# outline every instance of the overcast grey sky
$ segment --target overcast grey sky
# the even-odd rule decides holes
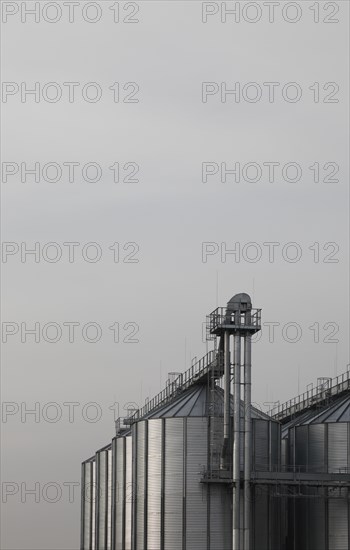
[[[220,3],[193,1],[100,2],[66,3],[38,2],[36,17],[25,13],[35,2],[2,2],[2,138],[2,253],[2,398],[5,404],[2,426],[3,536],[1,547],[7,550],[76,549],[79,545],[79,488],[70,504],[66,482],[80,482],[80,463],[112,439],[114,414],[130,401],[141,405],[164,385],[168,372],[188,369],[192,358],[206,353],[202,332],[205,316],[239,291],[251,294],[254,306],[262,308],[263,332],[253,349],[253,399],[257,404],[289,399],[321,376],[334,376],[347,370],[348,358],[348,238],[349,216],[348,169],[348,1],[329,2],[281,2],[272,10],[271,3],[237,2],[237,15],[220,13]],[[87,421],[95,412],[90,403],[96,402],[103,417],[96,423]],[[40,503],[24,492],[37,484]],[[53,503],[55,487],[63,491],[59,502]],[[37,164],[37,180],[25,170]],[[25,333],[39,322],[37,337]],[[37,416],[24,414],[37,403]],[[36,246],[37,257],[24,252]],[[75,413],[70,423],[67,402]],[[58,410],[63,416],[51,423]],[[278,323],[272,338],[271,323]],[[25,92],[36,87],[37,96]]]

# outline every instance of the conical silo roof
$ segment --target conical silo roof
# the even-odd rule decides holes
[[[224,390],[217,385],[213,391],[205,384],[196,384],[173,399],[169,402],[158,408],[150,412],[141,419],[177,417],[201,417],[208,416],[209,406],[212,407],[214,401],[215,416],[219,416],[223,415],[224,407]],[[268,416],[256,408],[252,406],[251,414],[253,419],[258,419],[271,420]],[[230,403],[231,415],[233,415],[233,396],[231,395]],[[244,407],[242,401],[241,406],[241,416],[244,417]]]
[[[331,423],[350,422],[350,393],[347,394],[335,399],[330,403],[316,409],[310,409],[283,426],[282,431],[282,436],[285,437],[288,433],[289,429],[295,426],[314,424]]]

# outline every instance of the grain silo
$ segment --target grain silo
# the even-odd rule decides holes
[[[97,500],[96,495],[96,467],[95,456],[83,462],[82,467],[82,480],[81,478],[82,490],[81,517],[81,547],[85,549],[95,549],[96,547],[95,529],[96,503]]]
[[[294,540],[297,548],[301,550],[308,550],[314,548],[320,550],[347,550],[350,546],[350,539],[349,520],[350,514],[348,480],[343,481],[339,478],[349,473],[350,425],[350,395],[346,393],[328,403],[322,403],[286,424],[283,431],[285,440],[288,450],[288,468],[317,479],[299,488],[299,493],[295,494],[293,502],[289,504],[290,530],[289,538]]]
[[[84,500],[82,508],[82,549],[97,550],[228,550],[244,547],[260,550],[270,549],[273,537],[268,512],[271,506],[268,492],[259,490],[259,484],[252,488],[251,471],[267,472],[280,467],[280,424],[251,405],[251,335],[260,329],[260,310],[253,310],[248,294],[240,294],[231,299],[226,308],[218,308],[208,318],[208,338],[214,342],[214,350],[209,352],[187,371],[168,381],[165,389],[143,407],[117,422],[117,434],[110,444],[96,452],[94,459],[83,463],[83,496],[88,483],[95,483],[96,502],[88,504]]]
[[[116,421],[116,434],[111,443],[96,452],[95,456],[84,462],[82,469],[82,505],[81,550],[348,550],[350,546],[349,496],[350,480],[350,372],[334,379],[320,378],[316,386],[272,410],[268,415],[253,407],[251,401],[251,336],[261,328],[260,310],[253,310],[248,294],[234,295],[225,308],[218,308],[207,317],[207,335],[214,348],[182,374],[172,373],[164,389],[140,409],[130,411],[127,417]]]

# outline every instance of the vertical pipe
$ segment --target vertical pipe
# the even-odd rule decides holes
[[[233,438],[233,546],[232,544],[233,550],[240,550],[240,389],[241,349],[241,337],[239,332],[235,332],[234,337],[234,415]]]
[[[85,501],[85,492],[86,488],[85,479],[85,473],[87,468],[87,464],[83,463],[81,467],[81,527],[80,550],[86,550],[85,531],[86,516]],[[89,532],[91,529],[91,517],[90,519]],[[89,466],[90,469],[90,463]]]
[[[244,408],[245,412],[244,429],[244,550],[250,550],[251,532],[251,467],[252,445],[252,434],[251,411],[251,335],[247,334],[244,339]]]
[[[227,330],[224,333],[224,435],[223,448],[221,458],[221,468],[226,470],[229,466],[229,460],[230,452],[229,454],[230,442],[230,390],[230,334]]]

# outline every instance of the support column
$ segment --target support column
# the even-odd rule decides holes
[[[241,341],[240,332],[234,334],[234,416],[233,439],[233,550],[240,550],[240,469],[240,390],[241,378],[240,374],[241,364]]]
[[[247,334],[244,339],[244,404],[245,408],[244,433],[244,550],[250,550],[251,546],[251,466],[252,444],[251,402],[251,335]]]
[[[229,469],[230,443],[230,387],[231,383],[230,378],[231,374],[230,370],[230,335],[229,331],[225,331],[224,336],[224,436],[223,447],[221,457],[221,469]]]

